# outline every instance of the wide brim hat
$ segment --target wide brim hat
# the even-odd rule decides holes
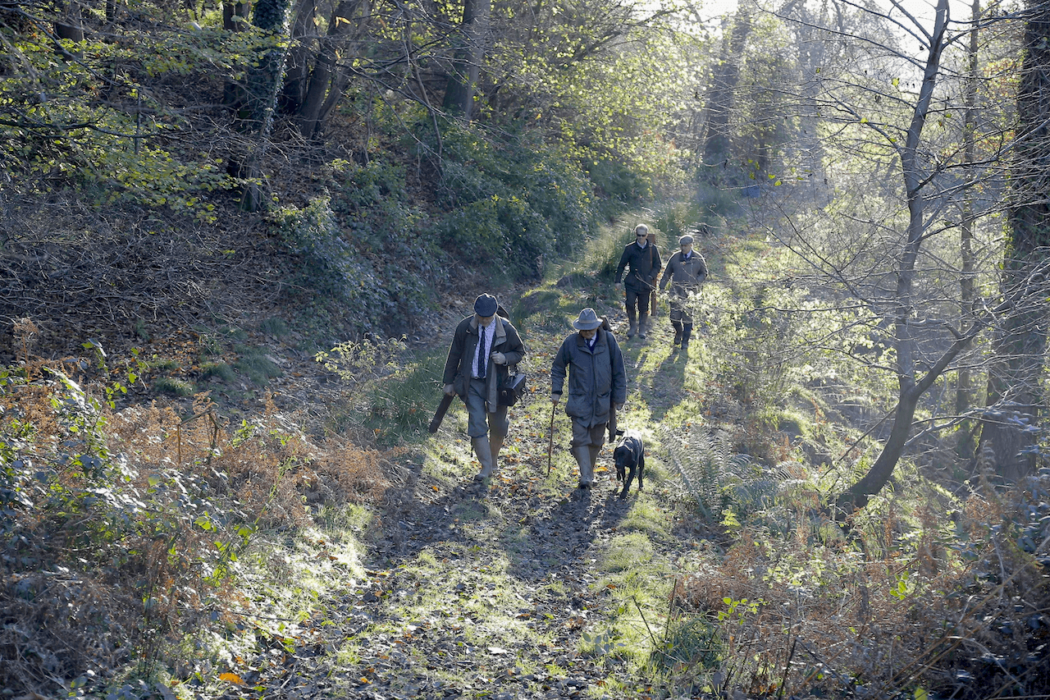
[[[586,308],[581,311],[577,320],[573,321],[573,327],[579,330],[591,330],[596,329],[601,325],[601,321],[597,316],[594,310],[590,308]]]
[[[475,300],[473,308],[476,314],[482,317],[486,317],[494,315],[497,311],[498,307],[498,302],[494,296],[487,294],[482,294]]]

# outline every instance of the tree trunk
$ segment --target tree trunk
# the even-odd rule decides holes
[[[1036,273],[1046,259],[1050,238],[1050,137],[1050,2],[1029,2],[1029,15],[1024,38],[1024,55],[1017,101],[1016,158],[1012,168],[1010,214],[1011,235],[1007,245],[1002,284],[1005,290],[1031,286]],[[994,453],[998,472],[1007,480],[1015,481],[1030,473],[1035,467],[1036,426],[1045,407],[1040,385],[1047,342],[1047,307],[1041,285],[1006,317],[996,338],[996,356],[989,374],[988,406],[992,407],[982,422],[981,449],[989,448]]]
[[[61,3],[61,18],[56,20],[54,24],[55,33],[61,39],[67,39],[77,43],[82,43],[85,39],[80,5],[78,0],[68,0],[70,1]]]
[[[729,155],[730,141],[729,125],[734,102],[734,95],[739,75],[739,61],[752,27],[749,12],[742,7],[737,13],[733,29],[728,39],[724,42],[719,65],[715,67],[707,96],[705,125],[706,125],[702,162],[706,166],[712,167],[725,165]]]
[[[443,106],[446,111],[459,115],[467,121],[471,120],[475,91],[484,54],[485,39],[487,35],[491,8],[491,0],[465,0],[463,18],[460,31],[459,45],[455,52],[451,73],[448,79]]]
[[[904,147],[899,151],[909,215],[906,244],[898,262],[894,327],[899,397],[890,437],[867,474],[836,500],[837,511],[841,515],[862,507],[886,485],[902,455],[912,428],[912,422],[917,404],[922,395],[943,372],[956,355],[968,345],[970,338],[958,340],[926,373],[921,379],[917,378],[917,344],[912,334],[913,290],[916,262],[925,232],[923,188],[925,184],[919,153],[921,138],[937,79],[946,28],[948,0],[938,0],[935,23],[932,33],[925,71]]]
[[[961,263],[960,286],[960,324],[963,328],[972,323],[975,300],[974,278],[975,262],[973,250],[974,209],[973,202],[975,195],[972,187],[976,177],[975,161],[976,133],[976,104],[979,81],[979,23],[981,16],[980,0],[973,0],[971,16],[972,24],[968,53],[968,75],[966,85],[964,121],[964,161],[966,165],[965,178],[968,186],[963,204],[962,224],[960,230],[960,251]],[[973,401],[973,391],[971,373],[969,367],[961,367],[958,373],[955,408],[956,415],[962,415],[969,410]],[[968,459],[974,456],[973,434],[968,421],[960,425],[957,447],[960,454]]]
[[[340,99],[345,82],[341,80],[336,67],[340,50],[345,48],[349,40],[358,38],[367,26],[371,16],[371,0],[343,0],[336,8],[332,16],[327,35],[323,41],[311,74],[308,88],[299,115],[299,128],[304,137],[309,138],[313,137],[321,125],[327,97],[334,95],[336,100]]]
[[[248,180],[242,197],[241,208],[248,211],[256,211],[263,206],[263,194],[258,182],[262,172],[261,165],[269,146],[269,135],[272,127],[278,94],[282,85],[289,45],[285,44],[283,48],[275,48],[266,52],[261,58],[258,66],[250,70],[247,77],[248,99],[242,114],[247,116],[246,131],[258,134],[245,159],[241,175]],[[254,13],[254,24],[261,29],[277,36],[287,31],[285,26],[289,0],[257,0]]]
[[[223,3],[223,27],[225,31],[234,32],[246,31],[249,27],[248,19],[251,6],[251,2],[236,2],[228,1]],[[247,99],[247,93],[243,84],[228,79],[224,86],[223,105],[234,111],[238,111]]]
[[[295,11],[295,18],[291,32],[292,45],[288,54],[286,75],[279,105],[283,114],[298,114],[305,96],[310,74],[310,66],[317,34],[315,30],[315,22],[317,7],[317,0],[298,0]]]

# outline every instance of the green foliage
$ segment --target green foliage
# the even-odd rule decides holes
[[[778,474],[755,463],[747,456],[733,452],[730,435],[723,431],[711,431],[698,423],[686,428],[684,434],[677,434],[665,428],[663,443],[669,454],[671,463],[681,479],[686,492],[696,503],[708,522],[713,522],[719,514],[724,516],[723,525],[736,528],[740,524],[732,508],[747,513],[771,504],[778,488]]]
[[[548,147],[533,134],[515,135],[508,139],[506,134],[490,134],[475,126],[463,126],[454,122],[449,124],[443,140],[447,155],[444,165],[445,198],[452,211],[437,225],[438,235],[448,245],[460,249],[465,256],[494,268],[505,270],[511,278],[535,277],[541,271],[544,256],[568,253],[594,228],[596,216],[591,184],[584,173],[561,151]]]
[[[381,444],[392,445],[417,442],[429,436],[426,430],[440,394],[439,388],[445,357],[445,349],[439,347],[421,355],[416,359],[406,363],[393,374],[376,383],[369,393],[369,411],[364,425],[371,429]]]
[[[369,341],[343,343],[329,352],[318,353],[316,359],[328,369],[337,373],[342,380],[354,385],[367,382],[367,410],[347,419],[370,430],[380,443],[386,445],[418,441],[427,435],[425,429],[431,417],[438,391],[445,354],[445,348],[437,347],[406,359],[404,340],[390,338],[381,344]]]

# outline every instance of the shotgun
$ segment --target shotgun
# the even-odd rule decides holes
[[[437,432],[456,394],[451,394],[443,397],[428,428],[429,433],[433,434]]]

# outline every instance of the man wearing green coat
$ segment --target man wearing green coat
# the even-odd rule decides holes
[[[458,394],[468,408],[468,433],[482,469],[475,479],[481,481],[492,476],[497,467],[498,455],[509,428],[508,407],[498,405],[498,386],[501,381],[506,381],[509,373],[508,366],[519,363],[526,352],[517,331],[509,321],[497,316],[498,303],[495,297],[484,293],[475,300],[474,314],[463,319],[457,326],[442,375],[445,395]]]
[[[615,338],[611,332],[599,329],[602,323],[592,308],[584,308],[573,325],[578,331],[565,339],[553,361],[551,372],[552,401],[556,406],[561,399],[567,375],[569,385],[566,413],[572,420],[572,451],[580,470],[579,489],[591,488],[594,477],[594,467],[604,441],[606,427],[613,405],[619,412],[626,400],[626,376],[623,358]]]

